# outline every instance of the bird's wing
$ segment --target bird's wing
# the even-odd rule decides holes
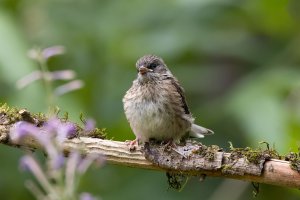
[[[171,83],[176,89],[176,90],[179,94],[181,98],[181,101],[182,105],[181,105],[185,112],[185,114],[191,114],[187,105],[186,100],[184,94],[184,90],[179,84],[178,80],[176,78],[166,75],[165,74],[165,78],[171,81]]]

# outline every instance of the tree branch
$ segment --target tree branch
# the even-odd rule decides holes
[[[275,185],[294,188],[300,188],[300,173],[292,169],[290,162],[276,159],[272,159],[268,150],[255,155],[254,159],[248,155],[241,153],[240,149],[227,153],[215,146],[207,147],[197,142],[189,141],[184,145],[179,145],[176,147],[165,146],[154,143],[148,143],[143,147],[139,147],[136,151],[130,152],[127,145],[123,142],[87,137],[75,137],[77,138],[68,139],[64,142],[63,147],[66,153],[75,149],[80,151],[84,154],[94,153],[104,155],[108,163],[139,168],[174,172],[191,176],[203,176],[203,175],[236,179],[247,181],[270,184]],[[41,123],[38,118],[28,115],[28,111],[25,117],[20,117],[16,120],[11,120],[10,114],[0,110],[0,143],[11,146],[20,148],[39,149],[43,149],[34,138],[25,138],[21,143],[17,143],[11,140],[9,136],[11,127],[19,120],[29,121],[36,124]]]

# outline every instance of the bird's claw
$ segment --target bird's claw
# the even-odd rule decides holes
[[[165,141],[163,142],[165,143],[164,146],[164,150],[166,151],[170,151],[174,148],[176,148],[176,145],[172,139],[171,140]]]
[[[182,156],[182,157],[187,158],[186,155],[185,155],[181,152],[178,150],[177,151],[177,146],[175,142],[173,140],[169,140],[164,146],[164,150],[169,152],[173,151],[177,153]]]
[[[125,142],[128,147],[129,147],[129,151],[135,151],[137,149],[138,145],[138,139],[137,138],[133,140],[126,140]]]

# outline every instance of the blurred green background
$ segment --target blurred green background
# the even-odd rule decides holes
[[[136,75],[135,62],[142,55],[151,53],[161,56],[185,89],[188,102],[197,123],[214,130],[216,135],[201,140],[206,144],[216,144],[228,150],[228,141],[232,141],[234,146],[255,148],[259,146],[258,142],[267,141],[283,154],[289,151],[296,151],[300,143],[300,36],[299,32],[300,12],[300,0],[208,0],[130,1],[70,0],[0,0],[0,102],[6,102],[10,105],[27,108],[35,112],[46,112],[45,93],[40,81],[21,90],[16,89],[15,82],[39,66],[27,57],[27,51],[34,46],[43,48],[55,45],[64,45],[67,51],[65,55],[49,59],[50,70],[71,69],[77,72],[77,77],[85,82],[84,88],[61,97],[57,103],[63,112],[68,111],[72,120],[77,121],[80,113],[96,119],[98,127],[105,127],[110,137],[117,140],[134,139],[124,115],[121,100]],[[235,200],[252,199],[252,188],[250,183],[225,179],[208,177],[204,182],[199,182],[198,178],[192,178],[181,193],[168,188],[165,173],[108,165],[102,168],[90,171],[85,177],[80,187],[81,191],[89,191],[107,200],[130,199],[184,199]],[[23,186],[24,180],[31,175],[18,171],[18,160],[23,152],[0,144],[0,198],[5,199],[32,199],[31,195]],[[265,185],[261,185],[261,191],[257,199],[300,199],[300,191]]]

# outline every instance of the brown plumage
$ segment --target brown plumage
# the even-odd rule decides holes
[[[211,130],[205,128],[194,124],[194,119],[190,112],[185,99],[184,92],[178,81],[169,70],[162,59],[154,55],[146,55],[139,59],[136,64],[138,75],[137,79],[133,81],[131,88],[127,91],[123,99],[125,114],[136,137],[136,139],[129,144],[132,148],[138,141],[145,142],[153,139],[167,141],[173,141],[177,142],[184,137],[188,132],[192,136],[201,138],[205,135],[214,134]]]

